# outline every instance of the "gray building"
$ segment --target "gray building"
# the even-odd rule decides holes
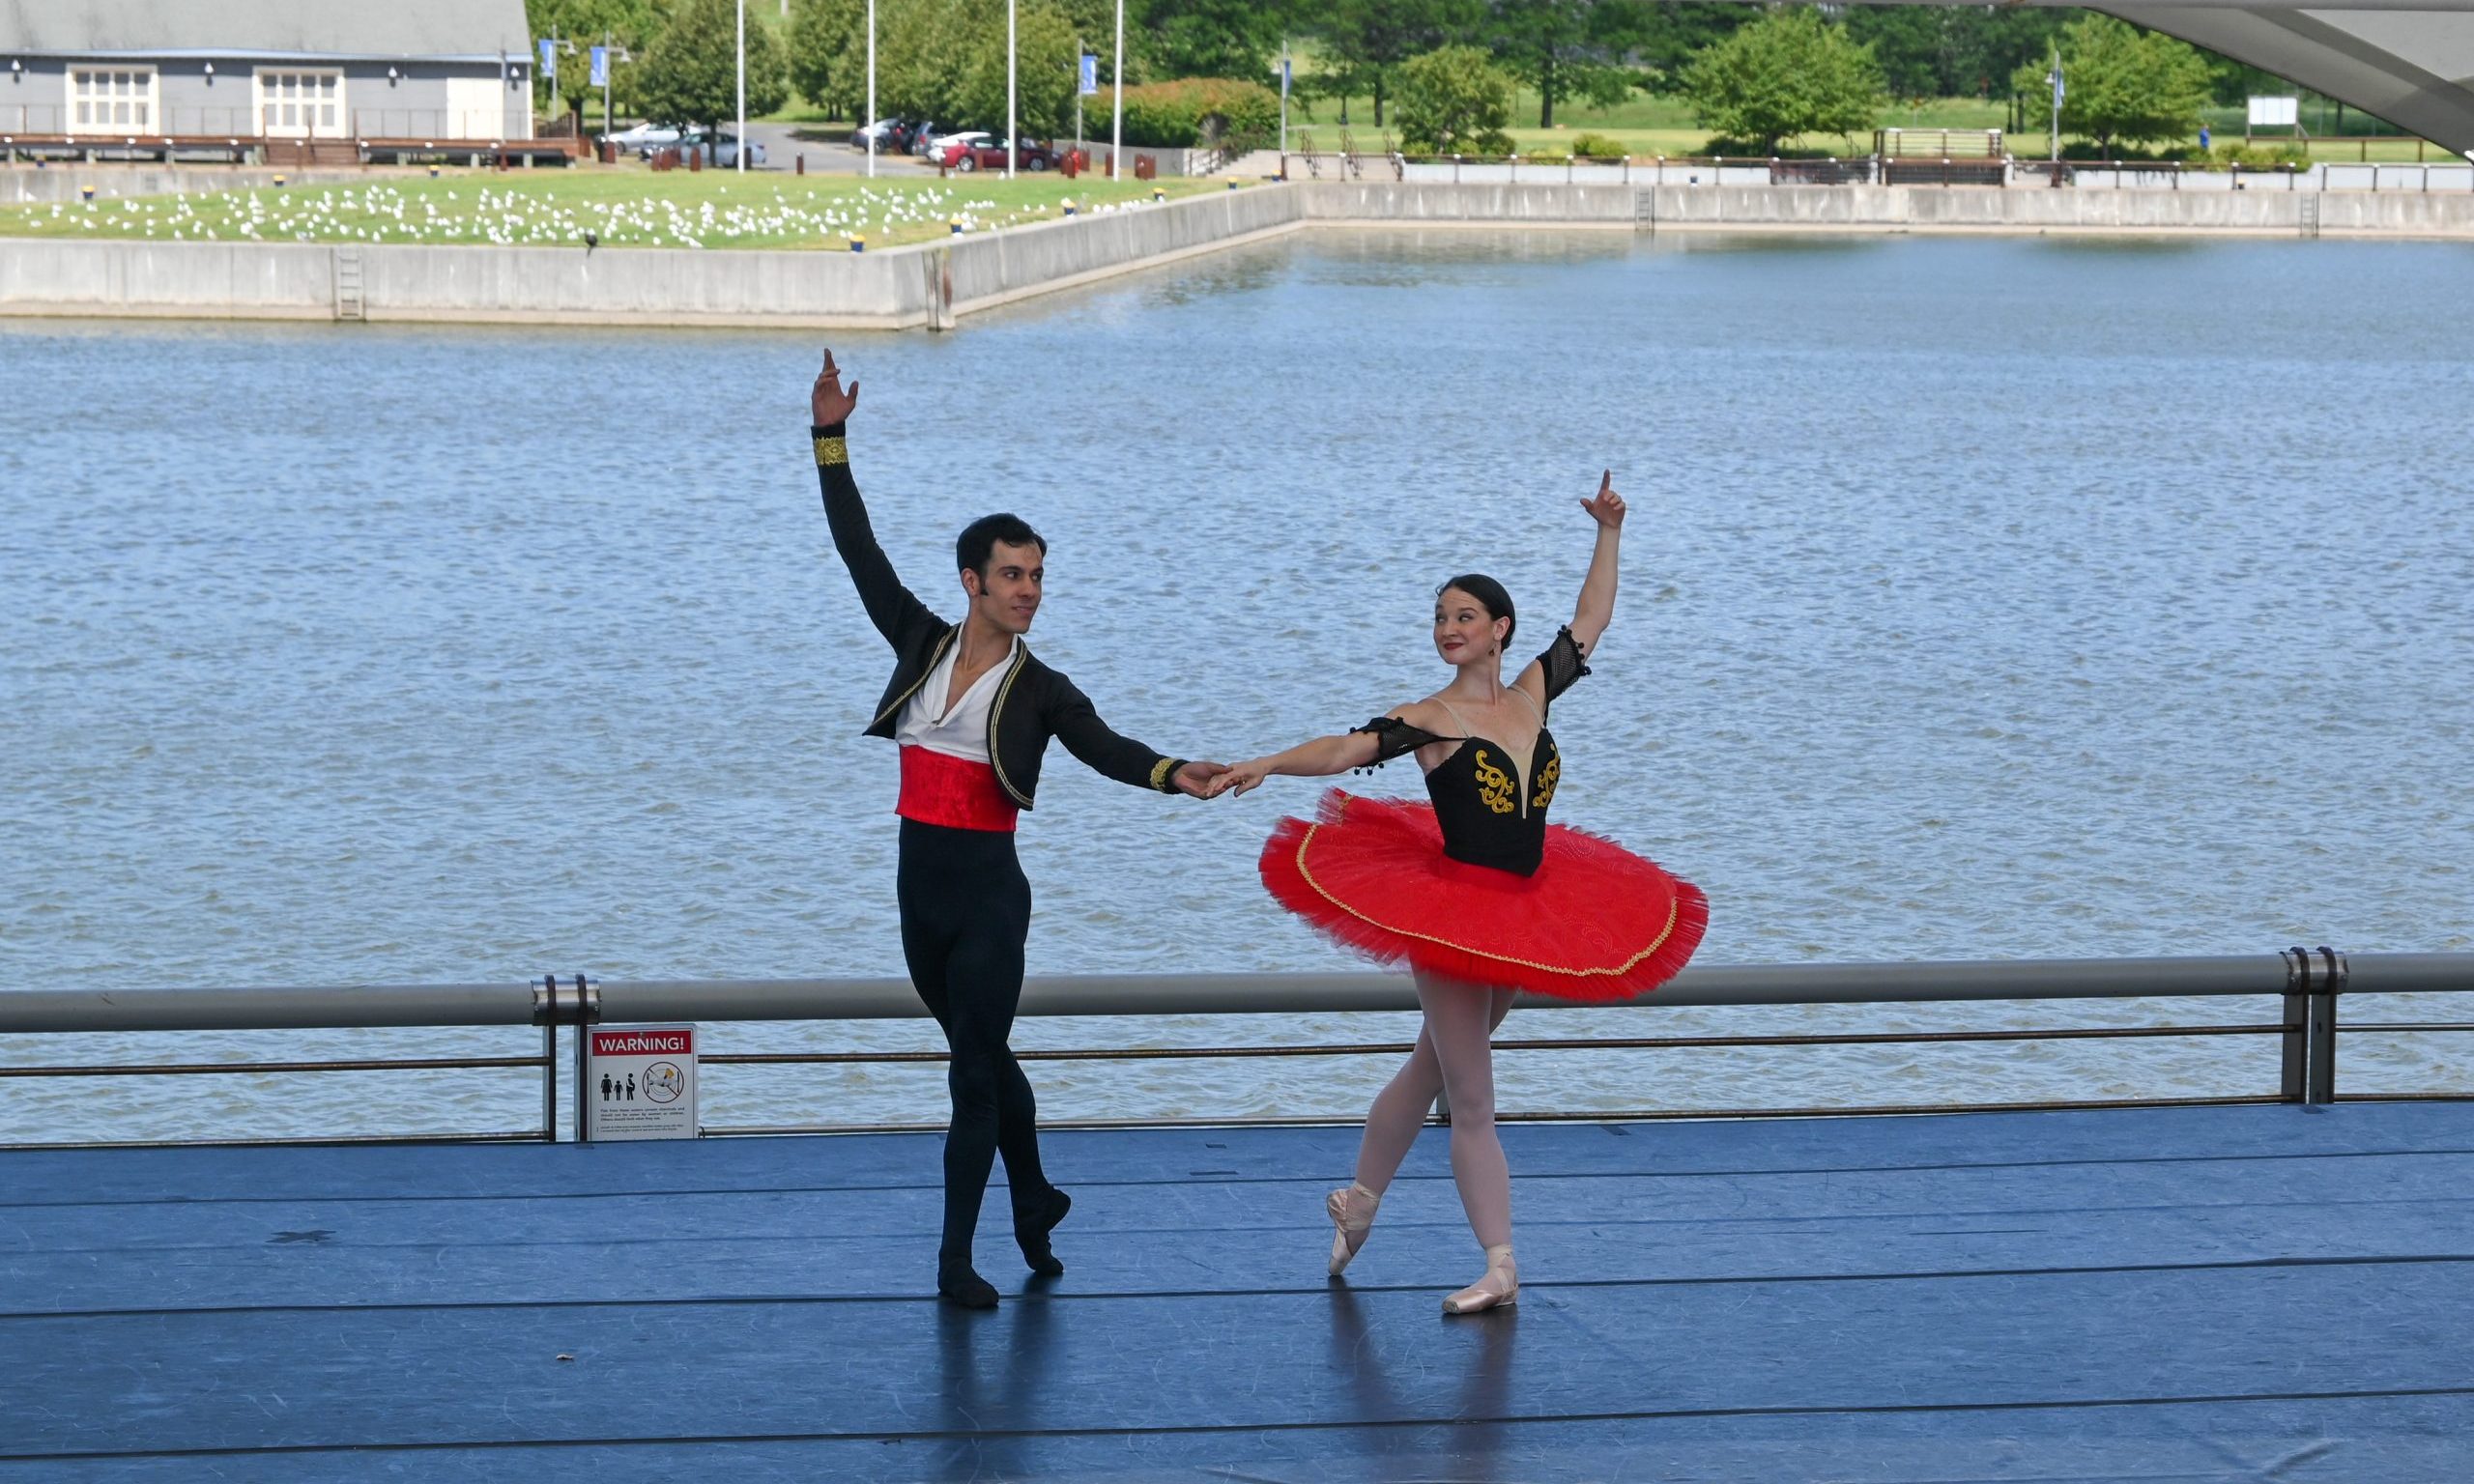
[[[270,141],[497,141],[532,139],[532,53],[523,0],[0,0],[0,133],[16,141],[178,141],[248,145]]]

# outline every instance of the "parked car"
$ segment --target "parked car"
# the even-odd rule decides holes
[[[854,150],[867,151],[872,137],[877,154],[908,153],[912,135],[919,125],[897,117],[887,117],[853,129],[849,140]]]
[[[914,144],[914,153],[927,157],[931,163],[943,161],[949,152],[958,142],[984,139],[990,136],[984,131],[952,131],[937,133],[933,131],[933,127],[923,124],[918,137],[926,142]]]
[[[932,157],[937,145],[950,135],[933,121],[921,120],[912,128],[908,147],[913,156]]]
[[[735,168],[737,161],[739,140],[735,134],[700,129],[689,130],[676,145],[683,155],[691,151],[703,151],[706,165],[721,168]],[[750,144],[749,165],[761,168],[766,162],[766,152],[761,140]]]
[[[942,163],[956,170],[1003,170],[1007,164],[1007,145],[1004,139],[983,136],[940,157]],[[1057,167],[1057,157],[1046,146],[1030,141],[1021,141],[1015,152],[1015,167],[1023,171],[1042,172]]]
[[[607,137],[621,150],[647,158],[655,150],[675,146],[683,132],[677,126],[647,123],[639,124]]]

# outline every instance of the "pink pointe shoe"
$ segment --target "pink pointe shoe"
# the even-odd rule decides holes
[[[1486,1272],[1478,1283],[1447,1297],[1443,1301],[1443,1309],[1450,1314],[1468,1314],[1515,1303],[1518,1290],[1517,1272],[1511,1245],[1508,1243],[1485,1248],[1488,1264]]]
[[[1332,1191],[1327,1197],[1327,1212],[1336,1226],[1336,1233],[1330,1256],[1328,1270],[1332,1276],[1340,1275],[1365,1243],[1382,1196],[1352,1181],[1350,1185]]]

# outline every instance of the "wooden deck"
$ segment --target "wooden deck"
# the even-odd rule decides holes
[[[0,1153],[0,1479],[954,1479],[2464,1480],[2474,1466],[2474,1105],[2357,1104],[1509,1128],[1526,1288],[1516,1310],[1447,1320],[1438,1299],[1480,1270],[1433,1130],[1422,1142],[1348,1281],[1326,1283],[1321,1192],[1348,1172],[1352,1129],[1173,1129],[1054,1134],[1050,1168],[1079,1203],[1056,1242],[1072,1271],[1043,1290],[1021,1271],[994,1191],[981,1263],[1008,1296],[993,1315],[943,1310],[928,1297],[938,1195],[935,1139],[894,1135],[638,1145]]]

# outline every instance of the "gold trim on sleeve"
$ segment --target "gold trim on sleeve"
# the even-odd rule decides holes
[[[819,467],[848,466],[848,461],[846,438],[839,436],[825,437],[820,436],[814,439],[816,462]]]
[[[1308,864],[1309,847],[1323,825],[1318,823],[1308,828],[1297,848],[1295,862],[1302,877],[1319,896],[1349,916],[1399,936],[1431,943],[1486,959],[1568,978],[1619,978],[1657,952],[1673,933],[1680,914],[1680,898],[1671,900],[1667,923],[1646,947],[1619,965],[1609,968],[1573,969],[1489,952],[1442,938],[1402,928],[1368,916],[1337,898],[1317,881]]]
[[[1175,759],[1164,756],[1154,765],[1150,773],[1149,785],[1154,791],[1170,792],[1167,780]]]

